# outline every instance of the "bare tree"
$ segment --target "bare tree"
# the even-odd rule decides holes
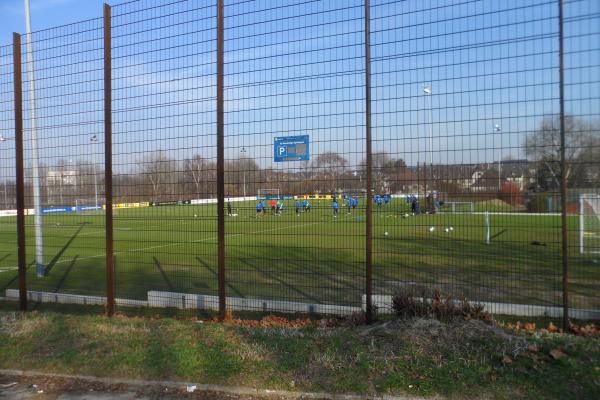
[[[211,163],[206,159],[199,155],[195,155],[188,159],[184,160],[184,171],[185,177],[189,180],[191,180],[195,188],[194,193],[198,198],[201,196],[201,187],[207,176],[207,172],[212,168]]]
[[[570,180],[572,176],[574,180],[568,184],[571,186],[578,185],[598,175],[597,164],[592,160],[597,160],[600,155],[600,129],[597,124],[592,124],[572,116],[565,116],[565,179]],[[559,116],[543,118],[539,128],[524,139],[525,155],[538,163],[538,183],[544,188],[560,186],[561,174],[561,151],[560,142],[561,136]]]
[[[402,189],[407,185],[412,183],[416,179],[413,173],[408,169],[405,161],[401,158],[393,159],[388,152],[379,151],[372,154],[373,190],[380,193],[391,192],[395,192]],[[361,178],[366,178],[366,161],[364,158],[360,164],[360,172]]]
[[[337,187],[339,178],[344,174],[346,167],[348,163],[346,159],[338,153],[334,152],[325,152],[317,156],[312,165],[313,174],[316,175],[319,181],[321,187],[317,188],[326,191],[333,191],[340,188]]]
[[[143,158],[140,164],[141,173],[148,179],[151,185],[151,197],[152,201],[158,201],[159,197],[164,194],[166,190],[172,182],[172,178],[176,171],[176,164],[172,159],[168,158],[163,151],[150,153]]]

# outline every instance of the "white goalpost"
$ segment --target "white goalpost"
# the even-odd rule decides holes
[[[579,203],[579,228],[580,250],[580,254],[593,253],[600,253],[600,195],[596,194],[584,194],[580,196]]]
[[[80,199],[75,199],[75,206],[81,208],[88,208],[88,210],[93,210],[102,208],[103,203],[99,202],[98,199],[94,198],[87,199],[83,198],[78,198]]]
[[[258,200],[279,199],[280,193],[279,189],[274,189],[264,188],[266,189],[259,188],[257,194],[257,196]]]
[[[341,190],[338,190],[338,193],[342,195],[354,197],[364,199],[366,199],[367,195],[366,193],[366,189],[345,189]]]
[[[456,213],[474,213],[475,210],[474,206],[474,202],[454,201],[446,201],[441,209],[445,212]]]

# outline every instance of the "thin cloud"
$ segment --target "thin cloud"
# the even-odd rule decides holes
[[[32,12],[46,10],[51,8],[65,5],[73,2],[76,0],[30,0],[30,6]],[[9,0],[0,5],[0,12],[20,15],[24,15],[24,4],[23,0]]]

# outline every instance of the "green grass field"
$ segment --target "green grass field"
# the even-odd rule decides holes
[[[560,217],[556,216],[512,215],[490,215],[491,243],[486,245],[484,216],[480,214],[441,214],[404,217],[409,206],[397,199],[389,205],[374,209],[374,294],[389,294],[401,289],[419,291],[423,288],[440,288],[444,293],[476,300],[549,305],[561,303]],[[314,204],[313,211],[296,216],[290,201],[282,216],[267,215],[257,219],[253,203],[232,203],[237,217],[226,217],[226,259],[228,296],[353,305],[359,305],[364,291],[365,239],[364,208],[348,215],[345,207],[341,207],[339,218],[333,218],[330,203]],[[115,209],[116,297],[145,300],[149,290],[207,294],[217,294],[217,270],[216,207],[211,205]],[[44,216],[44,245],[48,276],[37,278],[33,264],[34,244],[32,218],[27,218],[28,289],[33,290],[90,295],[105,295],[103,214],[81,213]],[[570,217],[571,262],[571,305],[578,308],[600,308],[600,266],[593,256],[578,254],[578,217]],[[16,218],[0,218],[0,294],[7,288],[16,288]]]

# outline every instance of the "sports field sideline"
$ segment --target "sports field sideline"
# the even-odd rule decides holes
[[[484,215],[477,213],[407,216],[409,206],[403,200],[393,200],[390,204],[374,208],[374,294],[390,294],[400,289],[440,288],[445,293],[457,296],[463,295],[472,300],[557,306],[561,301],[560,219],[557,215],[493,214],[489,216],[491,244],[486,244]],[[293,202],[288,201],[281,216],[269,214],[257,219],[253,202],[233,203],[235,217],[226,217],[226,256],[227,296],[233,296],[359,306],[364,290],[365,238],[364,209],[360,208],[350,215],[341,206],[339,218],[333,218],[330,201],[314,202],[312,211],[295,215]],[[116,297],[145,300],[149,290],[205,294],[217,294],[217,262],[216,205],[187,205],[115,210]],[[34,250],[33,217],[27,217],[28,290],[102,296],[105,290],[103,213],[44,215],[45,258],[47,265],[47,277],[38,278],[32,265]],[[600,265],[593,256],[578,254],[578,217],[568,218],[572,250],[571,301],[573,308],[600,308]],[[16,220],[0,217],[0,294],[7,288],[16,288]]]

